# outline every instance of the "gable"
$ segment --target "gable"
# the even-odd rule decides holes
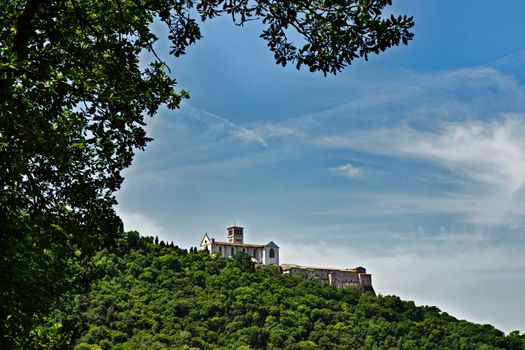
[[[264,246],[267,247],[279,248],[279,246],[278,246],[272,241],[269,242],[269,243]]]
[[[200,246],[203,247],[201,246],[206,246],[212,242],[210,238],[206,232],[205,234],[201,241]]]

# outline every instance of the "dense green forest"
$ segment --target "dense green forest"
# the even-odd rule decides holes
[[[163,242],[156,245],[152,237],[141,237],[137,232],[129,232],[114,248],[104,250],[95,256],[90,274],[94,281],[87,289],[77,291],[63,298],[51,318],[44,319],[42,324],[33,331],[33,344],[58,348],[93,349],[383,349],[525,349],[525,335],[516,331],[507,335],[489,325],[480,325],[458,320],[434,307],[418,307],[412,302],[393,296],[373,296],[357,288],[338,289],[298,276],[281,275],[276,267],[255,266],[247,255],[241,253],[228,260],[210,256],[193,248],[188,251]]]

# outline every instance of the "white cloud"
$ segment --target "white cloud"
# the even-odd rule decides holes
[[[391,213],[408,211],[424,213],[466,213],[471,222],[483,224],[499,224],[521,219],[525,214],[523,203],[523,186],[525,182],[525,121],[520,115],[507,115],[492,121],[474,121],[447,123],[440,129],[432,131],[423,131],[408,127],[387,128],[325,137],[319,142],[324,146],[349,149],[384,155],[397,158],[412,158],[430,162],[463,178],[464,184],[460,190],[454,194],[416,195],[384,195],[374,200],[377,204],[374,212],[377,216],[383,208]]]
[[[398,125],[407,122],[425,127],[439,126],[442,122],[461,121],[491,117],[498,113],[513,111],[524,111],[525,89],[511,76],[489,67],[474,67],[455,71],[426,74],[406,74],[383,77],[378,84],[366,84],[353,92],[348,101],[326,110],[316,112],[294,119],[295,123],[309,126],[309,131],[317,135],[330,131],[350,130]]]
[[[410,139],[404,138],[405,144],[396,149],[408,156],[420,157],[442,163],[476,183],[491,186],[495,189],[511,194],[517,191],[525,183],[525,124],[523,120],[516,117],[508,117],[502,120],[483,123],[483,122],[456,123],[448,125],[440,132],[423,134],[413,131],[407,136],[416,138],[416,142],[410,144]]]
[[[197,120],[207,125],[209,132],[224,132],[237,138],[244,141],[257,143],[267,148],[267,144],[263,137],[253,130],[235,123],[228,119],[202,109],[193,107],[189,104],[185,104],[183,108],[183,112],[187,112],[188,115]]]
[[[360,150],[397,157],[418,158],[438,163],[449,168],[476,183],[494,186],[499,190],[512,193],[519,189],[525,183],[525,123],[522,117],[516,116],[508,116],[501,119],[485,122],[478,121],[458,123],[447,123],[441,130],[431,131],[422,131],[407,127],[403,127],[357,132],[343,136],[339,135],[324,137],[321,141],[321,145]]]
[[[362,171],[361,168],[356,167],[350,164],[351,163],[346,163],[346,164],[336,167],[329,168],[329,171],[338,175],[343,176],[354,178],[360,175]]]
[[[254,142],[260,144],[265,147],[268,147],[268,145],[264,138],[253,130],[245,128],[246,127],[238,127],[233,133],[236,137],[242,140],[250,142]]]
[[[194,107],[187,103],[183,105],[182,114],[191,116],[193,119],[203,123],[207,126],[209,132],[216,133],[225,133],[246,142],[259,144],[268,148],[268,140],[288,137],[293,136],[300,136],[304,134],[295,126],[289,125],[285,123],[266,122],[261,124],[257,124],[249,127],[237,124],[228,119],[200,108]]]
[[[285,123],[281,123],[267,122],[260,125],[255,128],[258,134],[263,135],[264,137],[269,139],[274,138],[279,138],[295,136],[303,136],[304,132],[299,129],[305,126],[300,124],[294,125],[288,125]]]
[[[286,263],[295,263],[313,266],[324,266],[340,268],[363,266],[373,275],[373,282],[376,292],[386,295],[393,294],[408,300],[413,300],[419,305],[435,305],[454,316],[476,322],[493,324],[507,332],[524,327],[525,315],[513,312],[521,303],[521,294],[524,290],[523,285],[517,282],[525,279],[525,261],[519,248],[511,249],[501,246],[491,246],[473,242],[468,234],[464,245],[455,240],[446,239],[434,241],[431,245],[403,246],[386,248],[381,251],[368,251],[362,248],[358,249],[350,244],[337,246],[323,243],[307,245],[288,242],[281,245],[281,262]]]
[[[117,213],[124,223],[124,227],[125,231],[130,231],[135,230],[144,235],[152,236],[159,235],[159,237],[165,233],[165,231],[161,225],[157,221],[152,218],[145,215],[140,212],[131,212],[123,209],[119,206],[117,209]]]

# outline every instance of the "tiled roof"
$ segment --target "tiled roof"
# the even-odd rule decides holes
[[[216,241],[211,243],[222,245],[236,247],[257,248],[263,248],[267,245],[249,244],[234,243],[226,242],[222,242]]]
[[[356,272],[356,268],[343,269],[335,268],[321,267],[305,266],[294,264],[282,264],[281,267],[282,270],[288,270],[294,268],[309,270],[326,270],[333,271],[352,272]]]

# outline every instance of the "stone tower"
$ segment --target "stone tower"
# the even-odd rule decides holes
[[[242,244],[244,243],[243,236],[243,232],[244,228],[239,226],[232,226],[227,228],[227,231],[228,243],[238,243]]]

